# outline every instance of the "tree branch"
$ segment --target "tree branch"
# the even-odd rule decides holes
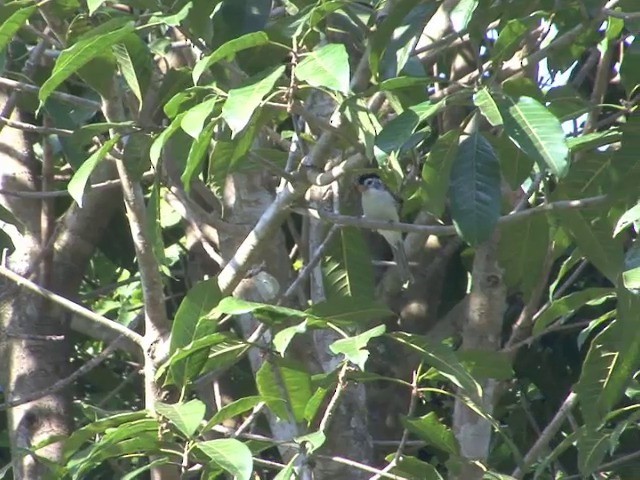
[[[126,337],[141,347],[143,344],[142,336],[126,327],[105,317],[97,314],[77,304],[66,298],[56,294],[48,290],[17,274],[3,266],[0,266],[0,274],[12,281],[17,285],[25,288],[49,300],[82,317],[99,324]]]

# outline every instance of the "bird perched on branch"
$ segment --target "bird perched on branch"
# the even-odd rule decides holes
[[[364,218],[374,220],[380,220],[392,222],[399,222],[398,207],[399,209],[399,201],[386,187],[378,175],[373,173],[360,176],[357,181],[357,185],[358,189],[361,193],[361,201]],[[403,283],[412,282],[413,278],[409,268],[409,264],[405,253],[403,240],[401,232],[390,230],[377,230],[384,238],[391,247]]]

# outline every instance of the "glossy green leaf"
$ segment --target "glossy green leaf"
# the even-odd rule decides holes
[[[454,31],[459,33],[465,29],[473,16],[473,14],[479,4],[479,0],[459,0],[450,12],[449,15]]]
[[[451,167],[457,155],[459,139],[459,132],[456,130],[450,130],[443,135],[439,136],[430,151],[423,165],[422,169],[423,191],[421,195],[428,210],[436,216],[439,217],[444,213],[449,187]]]
[[[70,195],[76,202],[82,208],[84,194],[91,174],[99,163],[104,159],[120,140],[120,135],[116,134],[113,138],[106,142],[84,162],[74,174],[68,184],[67,189]]]
[[[473,102],[480,110],[482,114],[491,125],[495,127],[502,125],[503,121],[497,105],[487,88],[482,88],[475,93],[473,97]]]
[[[582,475],[589,476],[600,467],[609,450],[609,440],[611,432],[607,429],[602,430],[593,428],[582,427],[579,432],[577,444],[578,454],[578,467]]]
[[[205,122],[215,110],[220,98],[216,96],[212,96],[191,108],[183,115],[179,126],[190,136],[195,139],[198,139],[204,128]]]
[[[585,359],[580,377],[575,389],[578,396],[586,425],[591,428],[599,428],[608,414],[621,398],[630,381],[636,373],[640,364],[640,331],[637,327],[637,313],[640,309],[640,298],[627,290],[624,286],[620,285],[617,289],[617,318],[603,329],[591,342],[589,350]]]
[[[14,38],[19,29],[25,25],[27,21],[37,9],[37,5],[31,5],[19,9],[9,16],[0,26],[0,52],[5,50],[10,41]]]
[[[68,78],[75,73],[83,66],[97,56],[111,49],[112,46],[122,41],[130,34],[134,31],[134,22],[129,22],[123,27],[111,32],[89,37],[76,43],[70,47],[62,51],[56,62],[50,77],[44,83],[40,89],[38,96],[40,103],[43,104],[53,91]]]
[[[401,455],[399,459],[395,462],[395,466],[389,473],[405,478],[419,478],[422,480],[444,480],[436,468],[431,464],[414,457],[406,455]],[[392,454],[386,457],[387,462],[392,462],[394,455]]]
[[[189,151],[185,168],[181,176],[181,180],[186,191],[189,192],[192,180],[197,177],[201,170],[207,153],[208,152],[212,142],[212,137],[217,124],[217,120],[213,119],[194,140]]]
[[[192,438],[204,418],[206,407],[204,403],[197,399],[193,399],[185,403],[169,404],[158,402],[155,403],[155,411],[170,421],[174,425],[188,438]]]
[[[216,464],[234,476],[238,480],[250,480],[253,472],[253,461],[251,452],[245,444],[235,439],[217,439],[198,443],[196,446]]]
[[[220,410],[216,412],[209,422],[205,426],[202,431],[207,432],[216,425],[218,425],[228,420],[244,413],[252,409],[261,402],[264,400],[259,396],[246,396],[223,406]]]
[[[269,38],[266,33],[261,32],[252,32],[230,40],[219,47],[215,51],[209,55],[204,57],[197,62],[193,69],[192,77],[194,85],[197,85],[198,81],[204,72],[213,65],[218,62],[225,59],[231,60],[238,52],[255,47],[265,45],[269,42]]]
[[[295,442],[305,447],[305,451],[312,453],[319,449],[325,443],[326,439],[324,432],[320,431],[316,431],[299,437],[295,437]]]
[[[610,288],[606,288],[592,287],[576,292],[567,295],[558,299],[553,300],[549,307],[534,319],[535,322],[533,332],[534,336],[541,332],[555,320],[566,315],[575,314],[580,308],[590,305],[598,305],[608,299],[614,297],[614,290]]]
[[[217,322],[210,318],[204,318],[220,301],[222,297],[216,278],[212,278],[199,282],[190,289],[177,310],[172,326],[170,346],[170,354],[174,354],[178,349],[186,347],[199,339],[215,333]],[[190,356],[183,361],[172,360],[170,369],[171,380],[180,386],[184,386],[192,377],[199,372],[207,358],[207,352],[203,351]]]
[[[302,311],[293,309],[286,307],[267,304],[264,303],[252,302],[235,297],[224,297],[211,312],[211,316],[214,318],[224,314],[229,315],[240,315],[250,313],[261,318],[269,318],[273,320],[282,320],[292,318],[306,318],[310,315]]]
[[[381,162],[380,157],[385,157],[395,151],[399,151],[402,147],[411,137],[421,123],[425,122],[438,113],[444,106],[444,102],[436,102],[426,101],[409,107],[399,115],[385,124],[376,139],[375,145],[379,151],[376,155],[379,164]]]
[[[640,242],[636,239],[634,239],[633,243],[625,254],[624,267],[622,274],[622,282],[625,288],[637,294],[640,290]]]
[[[227,99],[222,108],[222,116],[232,130],[232,136],[234,136],[244,129],[249,122],[254,112],[260,105],[264,97],[272,91],[277,81],[285,71],[285,66],[279,66],[272,70],[250,79],[242,87],[229,90]]]
[[[166,128],[156,137],[151,145],[149,152],[149,156],[152,164],[155,167],[159,161],[162,150],[167,142],[175,133],[180,127],[181,121],[185,114],[182,113],[172,121],[168,127]]]
[[[272,342],[275,349],[280,355],[284,357],[286,351],[290,343],[297,334],[302,334],[307,332],[307,321],[306,320],[296,325],[291,326],[283,329],[277,332],[274,336]]]
[[[536,100],[529,97],[521,97],[516,100],[510,97],[505,97],[497,102],[502,115],[506,133],[525,154],[536,161],[543,168],[547,168],[555,175],[560,178],[564,177],[569,170],[568,151],[564,132],[558,119]]]
[[[401,332],[396,332],[391,334],[392,338],[421,354],[424,361],[435,369],[442,375],[447,378],[464,391],[466,395],[475,402],[478,402],[482,395],[481,387],[460,361],[453,350],[449,347],[439,343],[433,342],[425,337]]]
[[[529,299],[531,294],[538,283],[544,280],[540,277],[543,271],[549,243],[549,230],[547,218],[542,215],[528,217],[521,221],[508,223],[501,226],[498,253],[499,262],[504,270],[504,281],[509,288],[522,291],[525,302]]]
[[[304,420],[306,404],[312,396],[311,377],[303,366],[288,360],[275,357],[262,365],[256,374],[256,382],[259,392],[271,410],[281,419],[285,421],[291,421],[289,411],[293,414],[295,422],[300,422]]]
[[[516,190],[521,187],[525,180],[531,176],[534,165],[534,161],[515,145],[507,135],[502,135],[498,137],[492,136],[490,140],[499,158],[501,171],[504,178],[512,189]]]
[[[350,72],[348,55],[345,46],[341,44],[326,44],[308,54],[304,58],[296,67],[294,71],[295,75],[298,80],[306,82],[310,85],[316,87],[323,87],[344,93],[348,93],[350,88]]]
[[[620,141],[622,137],[622,132],[616,129],[612,129],[603,131],[594,132],[576,137],[567,138],[567,144],[571,152],[573,153],[584,150],[597,148]]]
[[[530,29],[533,23],[533,17],[517,18],[508,20],[500,31],[493,47],[492,52],[492,58],[499,61],[511,58],[519,48],[526,34]]]
[[[410,431],[425,441],[430,445],[452,455],[459,455],[459,445],[451,429],[442,423],[434,412],[431,412],[426,415],[416,418],[404,418],[403,423]]]
[[[468,349],[457,351],[457,356],[461,362],[475,378],[482,379],[494,378],[493,379],[506,381],[514,377],[514,371],[512,365],[512,360],[507,352],[469,349]]]
[[[87,5],[89,12],[90,15],[93,15],[98,8],[103,5],[106,1],[107,0],[86,0]]]
[[[335,354],[343,354],[347,360],[355,364],[363,371],[370,352],[366,348],[370,340],[384,334],[386,329],[385,325],[382,324],[355,336],[338,340],[332,343],[328,348]]]
[[[498,159],[488,141],[480,133],[476,132],[461,141],[451,169],[450,196],[452,220],[460,236],[471,245],[476,245],[490,238],[498,221],[501,206],[500,171]]]
[[[612,238],[613,225],[606,216],[604,209],[600,209],[559,211],[556,215],[564,229],[568,232],[584,256],[600,270],[610,281],[615,282],[622,268],[623,262],[623,246],[621,237]]]
[[[119,43],[112,46],[112,51],[121,71],[123,76],[129,87],[140,103],[140,107],[142,104],[142,93],[133,62],[124,44]]]
[[[640,38],[636,35],[633,41],[625,50],[624,56],[620,68],[620,74],[621,82],[624,87],[627,94],[630,97],[637,93],[640,83]]]
[[[618,220],[614,229],[613,234],[614,237],[618,235],[622,231],[628,227],[640,221],[640,202],[625,212]]]

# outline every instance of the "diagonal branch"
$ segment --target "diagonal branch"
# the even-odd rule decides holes
[[[19,275],[3,266],[0,266],[0,274],[12,281],[17,285],[25,288],[53,302],[74,313],[91,321],[99,324],[131,340],[141,347],[143,344],[142,336],[126,327],[103,316],[97,314],[77,304],[66,298],[56,294],[46,289]]]

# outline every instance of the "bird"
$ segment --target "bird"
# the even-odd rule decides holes
[[[370,173],[359,176],[357,180],[357,187],[361,194],[361,201],[364,218],[372,220],[380,220],[392,222],[399,222],[399,216],[398,212],[399,204],[399,200],[387,188],[378,175],[374,173]],[[397,265],[399,270],[400,277],[403,283],[409,283],[413,281],[405,251],[401,232],[381,229],[376,231],[387,241],[391,248]]]

